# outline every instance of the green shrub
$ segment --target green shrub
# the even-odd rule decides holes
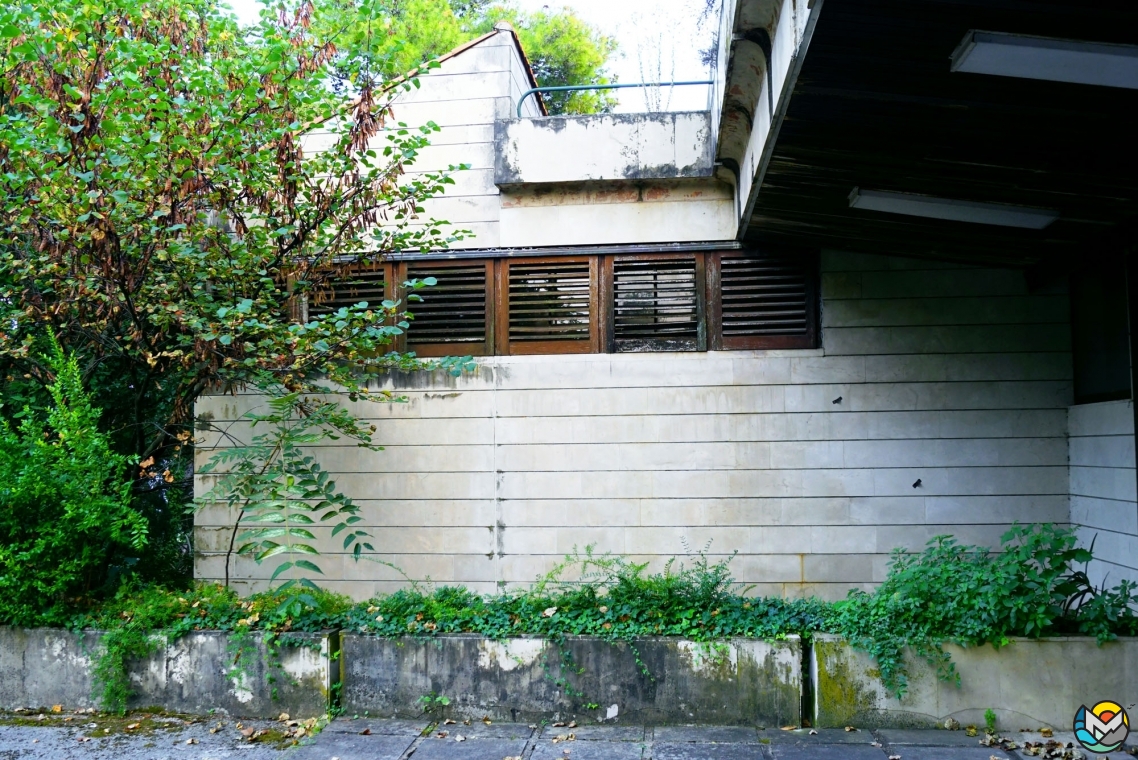
[[[45,418],[25,406],[18,429],[0,420],[0,623],[31,625],[60,622],[73,597],[86,595],[106,581],[110,554],[118,547],[140,548],[147,542],[147,524],[130,506],[130,485],[127,474],[128,458],[115,454],[97,427],[99,415],[82,386],[78,362],[65,356],[53,338],[49,364],[56,378],[48,387],[53,403]]]
[[[1085,573],[1072,566],[1092,560],[1092,550],[1078,548],[1072,531],[1049,524],[1016,526],[1002,536],[1002,551],[994,552],[982,547],[961,545],[949,536],[936,536],[920,554],[894,550],[887,579],[874,593],[854,592],[838,605],[830,629],[845,636],[851,644],[870,653],[878,661],[885,685],[900,697],[907,688],[902,653],[906,645],[937,667],[942,678],[959,678],[942,646],[947,641],[971,646],[987,643],[1002,647],[1012,635],[1036,637],[1077,633],[1097,636],[1101,641],[1138,632],[1138,613],[1133,606],[1135,585],[1126,581],[1111,589],[1092,587]]]

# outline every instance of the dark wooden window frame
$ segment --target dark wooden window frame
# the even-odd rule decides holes
[[[442,270],[484,262],[486,269],[485,341],[415,344],[413,321],[409,333],[396,343],[397,350],[411,350],[424,357],[452,355],[539,355],[585,353],[616,353],[634,351],[685,351],[816,348],[819,344],[819,277],[817,253],[808,251],[786,250],[768,252],[743,249],[738,251],[710,251],[616,254],[561,254],[554,256],[505,256],[478,258],[430,259],[428,255],[411,263],[429,262],[432,269]],[[693,260],[696,274],[697,339],[680,341],[665,337],[637,339],[634,345],[621,345],[614,332],[615,314],[614,275],[616,261],[660,261]],[[757,258],[793,260],[805,274],[805,333],[792,335],[723,336],[721,285],[724,259]],[[510,341],[510,272],[511,266],[589,262],[589,327],[587,339]],[[401,284],[407,280],[408,260],[384,263],[385,298],[405,301],[406,295]],[[406,308],[414,313],[413,302]]]

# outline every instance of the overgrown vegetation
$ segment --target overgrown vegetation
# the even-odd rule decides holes
[[[131,507],[131,486],[127,476],[128,458],[114,452],[106,435],[98,431],[99,410],[93,407],[83,385],[77,360],[66,357],[53,335],[49,335],[52,350],[45,360],[55,379],[46,386],[53,404],[45,415],[27,405],[12,416],[20,421],[16,428],[0,417],[0,622],[21,621],[59,624],[64,618],[70,600],[107,587],[116,577],[114,562],[125,553],[141,551],[147,543],[147,520]]]
[[[776,638],[825,632],[839,634],[877,659],[886,685],[901,695],[905,689],[904,648],[909,647],[940,665],[943,678],[955,677],[943,643],[1004,645],[1011,636],[1094,635],[1102,641],[1138,633],[1138,613],[1133,584],[1122,583],[1112,589],[1094,588],[1076,565],[1090,560],[1091,551],[1077,548],[1071,531],[1050,525],[1016,526],[1004,538],[1003,552],[961,545],[942,535],[920,553],[895,552],[888,580],[872,594],[857,592],[842,602],[754,597],[731,577],[729,559],[712,563],[700,552],[688,565],[673,560],[659,573],[620,557],[576,553],[530,587],[485,597],[459,587],[427,588],[417,585],[358,604],[336,594],[296,587],[241,599],[230,589],[204,585],[184,594],[155,588],[123,591],[97,609],[73,618],[70,625],[112,631],[99,668],[106,706],[121,707],[129,696],[125,664],[130,657],[143,656],[161,643],[155,632],[172,640],[193,630],[220,630],[240,633],[341,630],[390,637],[475,633],[496,639],[537,634],[560,642],[570,635],[592,635],[614,642],[646,636],[673,636],[706,643],[733,637]]]
[[[1113,588],[1092,586],[1085,572],[1075,566],[1091,561],[1093,550],[1076,547],[1076,537],[1070,530],[1049,524],[1016,526],[1003,535],[1001,552],[962,544],[948,536],[937,536],[921,554],[895,549],[886,581],[872,593],[856,592],[836,606],[829,630],[844,635],[853,645],[870,653],[878,662],[886,686],[900,696],[907,690],[903,651],[907,646],[936,666],[942,678],[959,678],[948,654],[943,650],[943,643],[1005,645],[1012,636],[1038,637],[1071,634],[1095,635],[1102,642],[1120,635],[1138,635],[1138,611],[1134,583],[1125,580]]]

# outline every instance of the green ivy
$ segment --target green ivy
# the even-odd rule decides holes
[[[877,659],[885,685],[899,697],[905,694],[907,683],[903,654],[906,646],[935,666],[942,678],[960,680],[943,644],[949,642],[970,646],[990,644],[1000,647],[1013,636],[1094,635],[1102,642],[1123,635],[1138,635],[1135,584],[1125,581],[1113,588],[1094,587],[1084,572],[1073,567],[1093,559],[1092,549],[1077,548],[1073,531],[1050,524],[1016,526],[1003,535],[1001,551],[959,544],[950,536],[936,536],[922,553],[894,550],[886,581],[872,593],[854,592],[844,601],[837,604],[830,628]]]

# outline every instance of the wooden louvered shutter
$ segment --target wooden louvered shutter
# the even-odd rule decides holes
[[[646,351],[684,351],[705,350],[703,256],[688,255],[667,257],[616,257],[612,263],[612,310],[611,317],[613,350],[619,352]]]
[[[324,316],[343,307],[353,306],[361,302],[367,302],[372,309],[379,310],[381,304],[386,298],[386,272],[390,268],[381,264],[367,269],[352,271],[332,282],[309,293],[307,297],[307,317]]]
[[[598,303],[597,275],[598,267],[595,257],[560,257],[545,259],[501,260],[499,266],[499,287],[501,307],[498,314],[499,354],[528,354],[587,353],[599,350],[597,323]]]
[[[811,254],[770,254],[748,253],[740,256],[723,255],[719,261],[718,278],[720,298],[716,306],[719,337],[723,349],[774,348],[814,348],[817,344],[816,260]]]
[[[407,335],[407,348],[421,356],[470,355],[492,355],[493,275],[493,261],[482,260],[465,262],[436,261],[407,262],[400,273],[405,280],[422,280],[433,276],[438,284],[415,291],[422,301],[408,301],[404,307],[412,315]]]

